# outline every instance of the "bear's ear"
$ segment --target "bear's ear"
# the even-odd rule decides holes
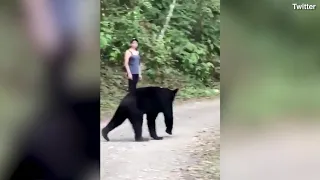
[[[179,90],[179,88],[175,89],[172,91],[175,96],[176,94]]]

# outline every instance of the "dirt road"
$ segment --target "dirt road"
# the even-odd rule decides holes
[[[190,102],[174,106],[174,127],[172,136],[167,135],[165,132],[165,127],[162,113],[158,115],[157,122],[157,129],[158,135],[164,137],[162,141],[151,140],[147,142],[133,142],[133,131],[129,122],[127,121],[121,126],[109,133],[110,142],[106,142],[101,135],[101,179],[105,180],[183,180],[188,179],[180,170],[188,165],[189,155],[186,150],[189,146],[193,144],[194,138],[201,131],[207,128],[220,126],[220,99],[214,99],[216,100],[194,102]],[[145,121],[144,125],[143,136],[150,138]],[[106,122],[101,125],[105,126]]]

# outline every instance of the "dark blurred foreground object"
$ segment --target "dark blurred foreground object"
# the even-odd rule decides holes
[[[23,5],[27,20],[27,26],[29,30],[29,35],[33,41],[35,48],[41,56],[46,70],[47,93],[46,91],[47,100],[44,107],[39,107],[40,110],[38,115],[36,121],[32,120],[33,124],[25,128],[20,132],[16,141],[19,145],[19,155],[16,160],[10,166],[10,171],[6,179],[25,180],[63,180],[84,179],[87,172],[91,170],[95,170],[96,176],[99,177],[100,147],[100,100],[99,87],[90,87],[88,91],[79,95],[75,95],[67,88],[66,81],[66,75],[73,56],[76,50],[76,44],[74,40],[73,30],[77,28],[70,0],[58,0],[48,1],[24,0]],[[53,28],[45,31],[46,26]]]
[[[49,66],[48,81],[51,83],[49,104],[39,116],[39,118],[34,125],[29,127],[26,131],[22,133],[21,140],[21,157],[15,166],[12,167],[14,171],[10,179],[26,179],[30,180],[35,179],[78,179],[87,171],[89,166],[95,165],[99,166],[100,154],[99,112],[100,110],[99,96],[95,95],[94,92],[83,97],[75,97],[63,90],[62,82],[61,76],[56,74],[57,70],[54,66]],[[62,61],[58,63],[63,66]],[[64,56],[63,52],[60,56]]]

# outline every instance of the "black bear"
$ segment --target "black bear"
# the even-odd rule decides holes
[[[159,113],[162,112],[164,115],[166,128],[166,132],[172,136],[173,120],[173,102],[179,89],[171,90],[167,88],[155,87],[143,87],[141,88],[137,88],[134,93],[130,92],[123,98],[114,115],[110,122],[102,130],[102,134],[105,139],[109,142],[108,133],[120,125],[128,118],[132,125],[135,135],[135,141],[147,141],[148,139],[142,137],[143,114],[147,114],[147,122],[150,135],[153,139],[157,140],[161,140],[164,138],[158,136],[156,132],[156,125],[155,121]]]

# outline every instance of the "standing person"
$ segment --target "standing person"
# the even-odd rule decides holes
[[[128,84],[129,88],[128,87],[129,92],[135,92],[138,81],[142,79],[140,63],[140,57],[138,49],[137,51],[138,44],[138,40],[134,38],[133,38],[130,43],[130,47],[125,53],[124,63],[124,67],[125,67],[128,80]]]

